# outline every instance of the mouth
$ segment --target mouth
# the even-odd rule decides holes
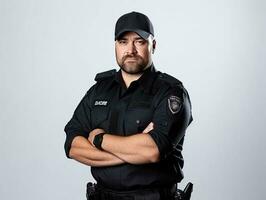
[[[128,59],[124,62],[136,62],[138,60]]]
[[[136,60],[138,58],[136,57],[128,57],[125,59],[132,60]]]
[[[139,59],[131,57],[130,58],[126,58],[125,61],[130,62],[135,62]]]

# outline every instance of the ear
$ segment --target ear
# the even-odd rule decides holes
[[[156,48],[156,41],[155,38],[152,42],[152,52],[153,54]]]

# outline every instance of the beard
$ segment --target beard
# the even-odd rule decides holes
[[[148,64],[148,61],[145,61],[141,56],[135,55],[125,55],[127,56],[123,56],[120,62],[118,60],[118,64],[123,71],[129,74],[142,74],[143,72],[146,68]]]

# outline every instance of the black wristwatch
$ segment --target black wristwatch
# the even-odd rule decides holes
[[[97,135],[94,137],[93,143],[97,149],[98,149],[102,150],[102,146],[103,136],[105,133],[101,133]]]

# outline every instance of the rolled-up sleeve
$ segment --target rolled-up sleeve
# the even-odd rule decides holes
[[[82,99],[75,110],[73,115],[69,122],[65,126],[64,130],[66,134],[66,138],[64,146],[66,155],[69,159],[69,153],[73,139],[77,136],[82,136],[86,138],[89,136],[89,132],[91,131],[91,126],[90,121],[91,117],[90,98],[92,90],[92,88],[91,88]]]
[[[189,96],[185,88],[181,87],[174,87],[169,90],[159,103],[155,110],[153,117],[154,129],[149,133],[155,142],[159,150],[160,154],[160,159],[164,159],[172,152],[174,148],[185,135],[186,129],[193,120],[192,115],[191,108],[191,104]]]

